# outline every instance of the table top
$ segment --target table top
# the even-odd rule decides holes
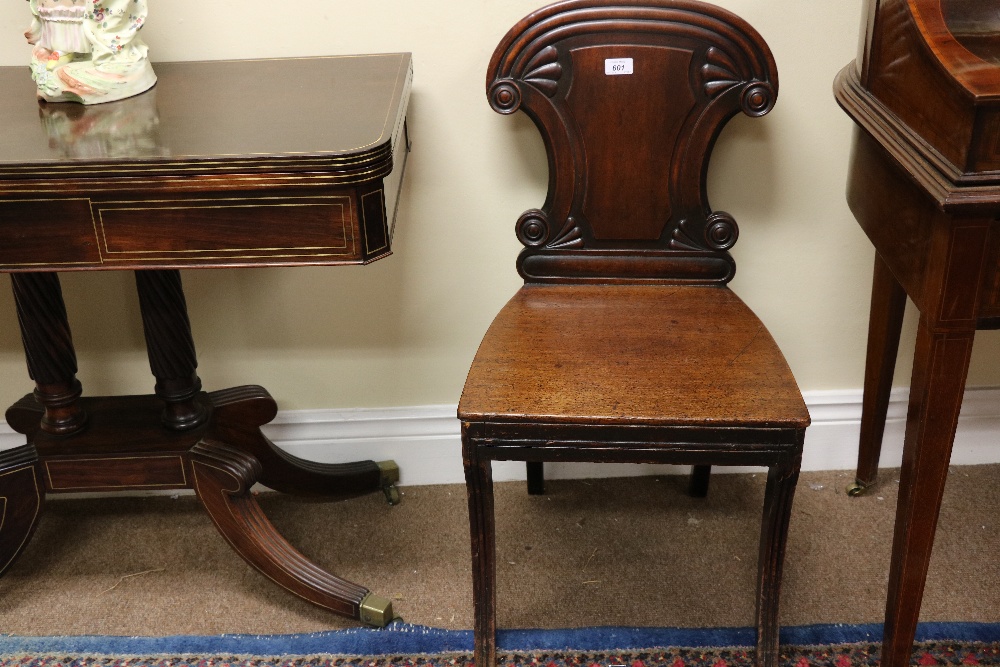
[[[27,67],[0,68],[0,236],[0,271],[103,270],[368,263],[390,254],[394,215],[408,150],[405,122],[412,73],[409,53],[359,56],[154,64],[159,80],[154,88],[133,98],[97,105],[38,102]]]
[[[372,55],[153,64],[159,81],[149,92],[117,102],[87,106],[70,103],[53,104],[36,101],[28,67],[0,67],[0,119],[0,179],[70,174],[93,176],[125,167],[165,170],[178,165],[189,173],[204,165],[235,164],[244,168],[284,161],[283,167],[348,166],[385,151],[400,131],[412,77],[410,53]]]

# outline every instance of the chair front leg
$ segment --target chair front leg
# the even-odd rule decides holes
[[[463,456],[468,498],[471,538],[474,617],[474,658],[476,667],[494,667],[496,663],[496,576],[494,503],[491,460],[479,456],[478,447],[471,442],[465,425],[463,425]]]
[[[758,564],[758,579],[756,609],[757,645],[755,663],[756,667],[776,667],[779,647],[779,605],[782,570],[792,505],[801,459],[801,452],[797,452],[780,463],[770,467],[766,485]]]

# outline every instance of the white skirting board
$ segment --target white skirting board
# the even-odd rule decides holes
[[[401,468],[401,485],[464,483],[461,459],[460,430],[453,404],[402,408],[346,409],[283,411],[263,430],[276,444],[297,457],[330,463],[367,459],[396,461]],[[856,390],[804,392],[813,423],[807,431],[802,470],[849,470],[855,468],[860,421],[862,391]],[[952,459],[952,464],[1000,463],[1000,388],[971,388],[966,391]],[[546,478],[555,479],[686,473],[687,467],[622,464],[546,464]],[[883,468],[900,465],[907,398],[906,389],[895,389],[892,394],[881,460]],[[494,477],[497,481],[525,479],[524,464],[517,462],[495,462]],[[0,421],[0,450],[23,445],[24,438]],[[718,467],[717,472],[749,470]]]

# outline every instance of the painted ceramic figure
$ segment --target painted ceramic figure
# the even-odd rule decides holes
[[[156,78],[148,59],[148,49],[138,34],[145,21],[147,10],[147,0],[28,0],[34,19],[25,34],[29,43],[33,45],[31,67],[33,80],[37,83],[39,97],[51,102],[72,101],[93,104],[117,100],[144,92],[155,84]]]

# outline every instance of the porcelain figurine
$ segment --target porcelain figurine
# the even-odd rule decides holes
[[[75,102],[93,104],[113,101],[143,93],[155,84],[156,78],[148,59],[148,49],[139,35],[147,15],[147,0],[28,0],[34,19],[25,36],[33,47],[31,65],[32,76],[36,83],[39,97],[50,102]]]

